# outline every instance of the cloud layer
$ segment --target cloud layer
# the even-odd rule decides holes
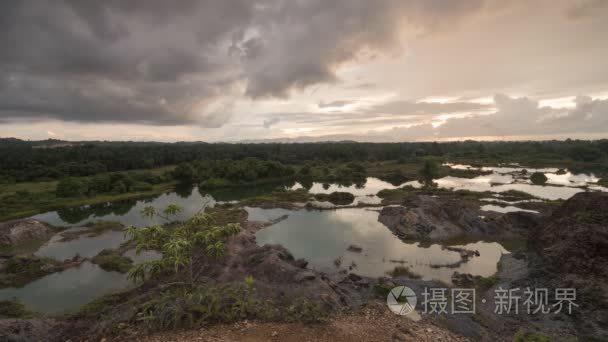
[[[606,0],[565,1],[433,0],[184,0],[171,2],[162,0],[99,1],[87,0],[26,0],[0,2],[0,135],[8,135],[13,128],[27,136],[40,136],[40,132],[28,132],[28,125],[41,122],[68,123],[72,133],[79,124],[88,132],[88,125],[132,125],[153,140],[157,130],[140,128],[145,126],[175,129],[171,137],[187,133],[187,139],[233,140],[237,131],[242,139],[289,136],[300,134],[378,137],[401,140],[479,136],[499,136],[586,133],[608,133],[606,97],[592,94],[608,94],[608,45],[603,43],[608,28]],[[542,107],[538,101],[568,96],[577,96],[572,108]],[[55,125],[52,134],[60,134],[61,128]],[[432,97],[450,98],[436,102]]]
[[[240,96],[239,89],[250,97],[287,97],[291,89],[339,80],[334,69],[341,64],[359,58],[361,54],[392,51],[399,48],[398,40],[402,21],[407,15],[409,24],[436,29],[482,6],[480,2],[459,0],[446,3],[435,1],[379,1],[351,0],[327,1],[279,1],[241,0],[168,2],[158,0],[110,1],[8,1],[0,3],[0,115],[1,119],[46,118],[87,122],[129,122],[164,125],[197,123],[213,127],[223,123],[207,111],[208,105],[225,95]]]

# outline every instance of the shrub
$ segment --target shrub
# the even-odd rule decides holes
[[[134,280],[147,278],[146,276],[158,274],[168,271],[172,271],[176,273],[185,268],[189,268],[189,282],[192,283],[196,277],[193,272],[193,260],[199,258],[218,259],[226,253],[226,240],[240,231],[240,225],[236,223],[231,223],[224,225],[217,225],[214,215],[199,213],[182,223],[171,227],[164,227],[157,225],[141,228],[129,227],[126,234],[136,243],[136,253],[145,250],[154,250],[162,253],[162,259],[145,262],[134,267],[129,273],[129,277]],[[154,209],[145,208],[143,214],[148,216],[161,215],[166,218],[179,212],[179,207],[170,205],[158,215]]]
[[[35,316],[35,314],[26,309],[24,305],[19,301],[14,299],[12,300],[6,300],[0,301],[0,319],[19,318],[31,318]]]
[[[540,185],[545,184],[547,181],[548,180],[544,173],[538,172],[536,172],[531,175],[530,179],[533,184]]]
[[[79,179],[75,178],[68,177],[70,178],[65,178],[60,181],[57,185],[56,194],[59,197],[76,197],[84,195],[87,192],[88,188],[84,181]]]

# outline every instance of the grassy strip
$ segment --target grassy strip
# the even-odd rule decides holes
[[[64,198],[57,197],[53,191],[32,192],[26,195],[4,196],[0,198],[0,221],[4,221],[18,218],[31,216],[39,213],[72,207],[138,198],[155,195],[171,190],[175,187],[176,182],[168,182],[159,184],[153,185],[151,190],[133,192],[118,194],[103,194],[92,197]]]
[[[103,269],[106,271],[115,271],[121,273],[125,273],[129,271],[133,264],[133,261],[129,258],[125,256],[121,255],[119,251],[111,249],[104,249],[91,259],[92,262],[99,265]]]
[[[114,231],[121,231],[124,229],[124,225],[119,222],[107,221],[97,221],[95,222],[89,222],[85,224],[86,229],[71,231],[66,231],[60,234],[62,237],[61,242],[71,241],[79,238],[84,235],[88,237],[95,237],[100,235],[107,231],[113,230]]]
[[[293,205],[293,203],[300,202],[305,202],[309,200],[312,196],[307,190],[303,189],[296,189],[298,190],[282,191],[275,191],[270,194],[247,199],[241,201],[241,204],[247,206],[262,207],[266,208],[277,207],[291,208]]]
[[[4,319],[17,318],[23,319],[34,318],[36,314],[26,309],[24,305],[19,301],[15,299],[11,300],[4,300],[0,301],[0,319]]]
[[[42,258],[31,255],[27,255],[25,256],[14,256],[6,260],[4,265],[4,269],[2,273],[0,273],[0,288],[13,287],[20,287],[34,280],[62,269],[63,264],[56,260],[49,258]]]

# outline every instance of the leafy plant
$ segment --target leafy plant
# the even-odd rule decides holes
[[[176,215],[182,211],[180,207],[174,204],[170,204],[159,213],[156,208],[152,206],[148,206],[144,207],[141,211],[142,216],[150,218],[159,217],[165,219],[166,221],[170,221],[170,217]]]
[[[439,167],[438,162],[431,158],[426,158],[424,161],[424,165],[420,172],[420,180],[424,186],[429,188],[435,186],[433,179],[439,178]]]
[[[154,250],[162,253],[161,259],[142,263],[132,268],[129,272],[129,278],[135,281],[157,274],[169,271],[176,273],[187,267],[189,282],[193,283],[197,277],[193,269],[193,263],[197,258],[218,259],[226,254],[226,242],[229,237],[237,234],[240,230],[240,225],[236,223],[221,225],[216,224],[216,220],[213,214],[198,213],[186,221],[176,225],[164,227],[159,225],[153,225],[142,228],[129,227],[126,231],[126,235],[134,241],[137,253],[147,250]],[[162,211],[161,217],[167,217],[180,211],[179,207],[171,205]],[[153,209],[144,209],[145,215],[159,214]]]

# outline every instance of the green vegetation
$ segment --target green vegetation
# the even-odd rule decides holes
[[[121,231],[124,229],[124,225],[119,222],[109,221],[103,221],[99,220],[101,221],[88,222],[84,225],[85,229],[65,231],[60,234],[62,238],[61,242],[74,240],[80,238],[81,236],[94,237],[98,236],[102,234],[107,231],[113,230],[114,231]]]
[[[140,319],[150,330],[172,329],[192,326],[196,324],[220,322],[224,323],[247,319],[270,321],[278,320],[309,323],[323,321],[327,315],[318,305],[306,300],[294,300],[283,303],[263,299],[257,291],[253,277],[248,276],[244,281],[225,284],[198,284],[192,287],[180,287],[167,291],[145,303],[141,307],[142,315]]]
[[[56,141],[30,142],[15,139],[0,139],[0,157],[4,162],[0,167],[0,221],[31,215],[44,211],[155,195],[174,188],[176,183],[198,184],[205,189],[217,189],[236,186],[270,184],[280,181],[298,181],[307,190],[314,182],[339,183],[346,185],[363,183],[368,176],[377,177],[397,186],[408,180],[421,178],[428,187],[434,179],[445,176],[472,177],[484,173],[479,170],[456,170],[439,165],[447,161],[475,165],[492,165],[515,161],[531,167],[549,166],[567,168],[575,172],[591,172],[600,177],[603,185],[608,174],[608,140],[588,141],[502,142],[390,143],[373,144],[369,143],[262,144],[210,144],[198,143],[176,144],[122,142],[118,143],[108,142],[75,143],[55,148],[38,148],[60,142]]]
[[[331,203],[335,205],[348,205],[353,203],[355,197],[352,193],[346,192],[333,192],[329,194],[315,194],[314,196],[316,200],[322,201],[326,201]]]
[[[536,172],[531,175],[530,179],[532,183],[538,185],[542,185],[546,183],[548,179],[547,178],[544,173],[538,172]]]
[[[142,171],[136,172],[132,172],[124,173],[120,172],[99,174],[91,177],[82,177],[78,178],[70,177],[61,179],[57,185],[56,193],[57,197],[80,197],[85,196],[89,197],[105,193],[118,194],[141,191],[149,191],[153,189],[153,185],[167,182],[170,178],[166,176],[155,175],[147,171]]]
[[[109,202],[114,202],[160,194],[173,188],[176,183],[170,182],[153,185],[151,190],[133,192],[116,194],[110,193],[92,196],[93,197],[57,197],[55,193],[55,188],[50,186],[57,182],[46,182],[41,184],[29,183],[31,188],[36,188],[36,191],[23,191],[13,192],[3,191],[0,194],[0,221],[4,221],[16,218],[34,215],[41,212],[55,210],[60,210],[64,208],[79,207],[85,205],[93,205],[98,204],[105,205]],[[87,208],[78,208],[79,211],[83,211]],[[0,185],[0,190],[4,187]]]
[[[4,269],[2,273],[0,273],[0,288],[11,287],[20,287],[36,279],[48,274],[55,272],[61,268],[62,263],[53,259],[37,257],[33,255],[18,255],[7,259],[4,263]]]
[[[265,161],[255,158],[248,157],[241,160],[200,160],[189,163],[181,164],[173,171],[172,176],[178,181],[184,183],[198,183],[204,188],[212,188],[230,186],[234,186],[255,183],[261,180],[275,180],[293,176],[295,172],[293,168],[285,165],[277,161]]]
[[[467,163],[480,163],[485,165],[516,161],[534,167],[549,163],[571,167],[574,163],[589,166],[597,165],[606,172],[608,140],[587,141],[577,140],[555,141],[485,142],[468,141],[436,143],[432,142],[398,143],[356,143],[352,142],[301,144],[268,143],[264,144],[188,143],[169,144],[150,142],[96,142],[70,143],[66,146],[53,148],[38,148],[42,146],[65,143],[57,140],[37,141],[24,141],[16,139],[0,139],[0,183],[54,180],[70,177],[82,177],[112,172],[156,168],[198,161],[216,161],[227,160],[242,161],[250,157],[269,162],[278,162],[284,165],[310,165],[309,171],[314,174],[321,164],[358,162],[397,161],[405,166],[413,159],[430,156]],[[239,167],[234,173],[253,178],[253,173]],[[306,168],[302,167],[302,175],[306,174]]]
[[[16,299],[11,300],[4,300],[0,301],[0,319],[18,318],[22,319],[26,319],[35,317],[36,315],[32,312],[26,309],[24,305]]]
[[[458,190],[454,191],[447,189],[433,187],[429,188],[415,188],[411,186],[405,186],[395,189],[384,189],[378,192],[378,196],[383,199],[383,204],[400,204],[408,198],[417,195],[436,195],[444,197],[452,197],[475,200],[481,198],[490,196],[490,194],[482,192],[477,192],[465,190]]]
[[[131,268],[133,264],[132,260],[127,257],[122,255],[119,251],[111,249],[104,249],[91,259],[92,262],[99,265],[103,269],[107,271],[114,271],[122,273],[128,272]]]
[[[57,187],[56,193],[57,197],[74,197],[83,196],[87,190],[86,185],[81,179],[69,177],[62,180],[58,182]]]
[[[192,284],[200,275],[194,271],[195,263],[207,259],[218,259],[226,254],[226,240],[240,231],[240,225],[236,223],[230,223],[223,225],[218,225],[214,216],[210,214],[199,213],[184,222],[171,227],[164,227],[157,225],[140,228],[131,227],[127,228],[127,234],[135,243],[137,252],[144,250],[154,250],[162,253],[162,259],[142,263],[132,268],[129,272],[129,277],[134,280],[144,279],[148,277],[170,272],[177,274],[184,269],[188,269],[187,281]]]
[[[313,323],[325,320],[328,312],[318,305],[305,299],[292,299],[284,297],[274,300],[260,295],[253,277],[249,276],[242,281],[224,283],[202,282],[191,285],[175,285],[165,289],[155,288],[145,293],[136,295],[131,292],[126,292],[109,295],[96,300],[86,305],[72,316],[98,322],[102,329],[113,331],[120,322],[128,321],[134,324],[140,324],[150,330],[160,330],[186,328],[211,323],[228,323],[247,319],[265,321],[280,321]]]
[[[420,181],[425,188],[431,188],[437,185],[432,180],[439,178],[439,165],[437,161],[431,158],[427,158],[424,160],[424,164],[420,172]]]
[[[243,200],[241,203],[246,206],[269,207],[276,207],[291,208],[293,205],[293,203],[300,202],[305,202],[309,200],[312,195],[305,189],[299,189],[295,190],[282,190],[274,191],[268,195],[260,196]]]

